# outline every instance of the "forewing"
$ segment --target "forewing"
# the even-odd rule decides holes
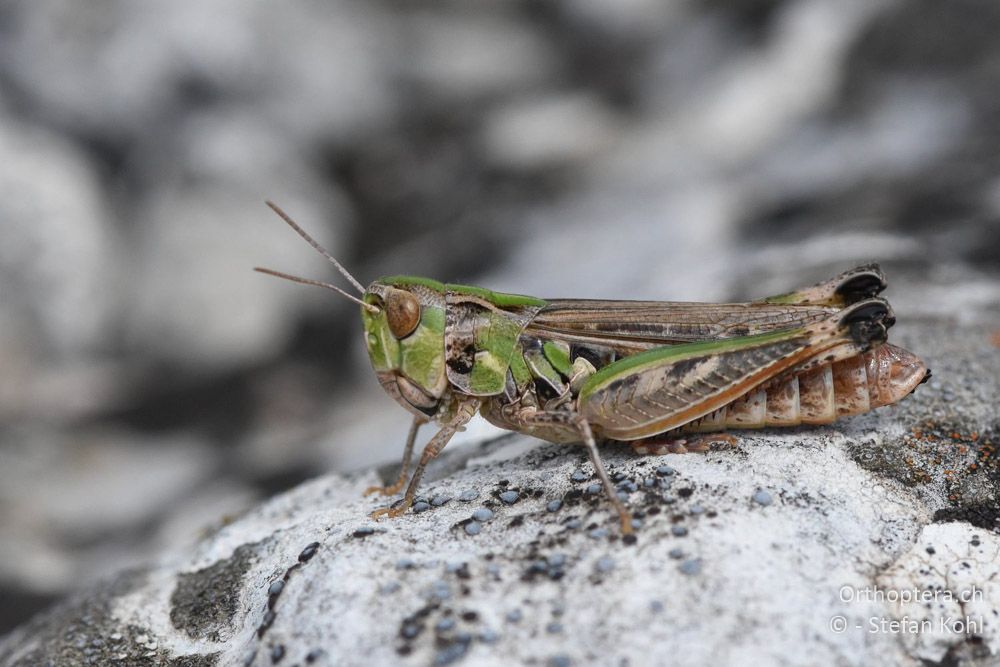
[[[875,299],[856,304],[819,322],[800,327],[731,339],[667,346],[631,356],[602,369],[583,384],[578,397],[578,411],[607,438],[632,440],[674,429],[718,409],[758,386],[813,359],[858,354],[885,340],[886,329],[892,322],[891,311],[885,302]]]
[[[720,304],[688,302],[623,301],[555,299],[538,312],[526,329],[530,333],[578,344],[635,346],[640,349],[671,344],[745,337],[777,330],[799,327],[824,320],[835,310],[830,307],[775,304],[765,302]]]

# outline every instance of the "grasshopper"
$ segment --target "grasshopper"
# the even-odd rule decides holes
[[[887,285],[877,264],[858,267],[807,288],[746,303],[700,303],[612,300],[543,299],[410,276],[381,277],[365,288],[277,205],[266,202],[287,224],[336,266],[359,293],[357,297],[334,285],[257,267],[262,273],[334,290],[359,304],[370,362],[382,388],[413,415],[398,478],[392,485],[370,488],[366,493],[397,494],[406,487],[401,503],[374,511],[372,517],[403,515],[412,504],[426,467],[477,413],[496,426],[558,443],[583,443],[595,471],[619,517],[623,535],[633,533],[632,518],[612,485],[598,450],[598,441],[624,441],[640,454],[705,450],[712,441],[734,442],[723,430],[826,423],[900,401],[930,376],[926,365],[912,353],[885,342],[895,319],[888,302],[877,296]],[[433,420],[440,428],[426,445],[411,476],[410,470],[418,429]]]

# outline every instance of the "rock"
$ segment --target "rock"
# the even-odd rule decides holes
[[[482,506],[473,511],[463,502],[437,503],[394,520],[371,522],[367,514],[390,501],[360,494],[378,479],[373,472],[321,477],[273,499],[208,535],[192,548],[178,548],[69,600],[16,630],[0,642],[0,664],[78,664],[115,659],[201,665],[309,664],[319,659],[340,665],[393,664],[650,663],[650,655],[671,655],[673,664],[920,664],[920,660],[966,662],[1000,652],[1000,587],[995,583],[1000,465],[994,454],[1000,433],[994,400],[1000,390],[1000,356],[990,338],[1000,326],[996,312],[982,311],[972,324],[958,324],[945,308],[939,317],[909,322],[900,342],[927,358],[938,384],[925,384],[900,404],[823,427],[743,433],[734,447],[702,453],[639,458],[623,447],[606,447],[605,456],[613,479],[637,485],[626,501],[641,523],[636,544],[627,544],[603,494],[582,494],[573,473],[588,467],[581,449],[537,443],[522,437],[473,443],[447,451],[432,467],[421,491],[424,497],[460,497],[469,489],[479,489]],[[935,630],[908,635],[900,626],[927,622]],[[913,593],[935,597],[930,605],[912,599]],[[516,504],[502,502],[516,488]]]

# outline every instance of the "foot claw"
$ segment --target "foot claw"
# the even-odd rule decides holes
[[[393,507],[381,508],[374,511],[368,516],[373,519],[378,519],[387,516],[390,518],[396,518],[403,515],[408,507],[402,505],[398,507]]]

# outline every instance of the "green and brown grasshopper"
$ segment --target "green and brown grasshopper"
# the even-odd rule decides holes
[[[368,490],[388,495],[399,493],[410,476],[403,500],[372,515],[398,517],[411,506],[425,468],[477,412],[496,426],[558,443],[583,443],[606,493],[619,515],[623,534],[632,533],[632,518],[614,490],[598,451],[598,441],[626,441],[640,454],[706,449],[709,441],[732,437],[693,435],[736,429],[830,423],[836,419],[898,402],[930,375],[925,364],[912,353],[885,342],[894,317],[888,302],[876,296],[887,286],[878,265],[858,267],[817,285],[753,302],[723,304],[617,300],[543,299],[407,276],[382,277],[365,288],[275,204],[267,204],[339,270],[361,294],[358,298],[335,286],[266,269],[257,271],[334,290],[359,304],[371,364],[384,390],[414,415],[396,483]],[[441,428],[426,445],[411,476],[409,472],[418,428],[432,420]]]

